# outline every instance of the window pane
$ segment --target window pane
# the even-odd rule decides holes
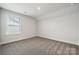
[[[9,21],[8,24],[11,25],[19,25],[20,23],[20,19],[17,17],[13,18],[15,17],[9,17]]]
[[[12,17],[9,17],[7,25],[8,25],[8,28],[7,33],[10,34],[19,34],[20,32],[20,21],[19,17],[15,17],[11,16]]]
[[[8,32],[11,34],[16,34],[20,32],[20,30],[19,26],[9,26],[9,28]]]

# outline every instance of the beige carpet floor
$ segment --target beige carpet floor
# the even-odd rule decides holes
[[[50,40],[45,38],[38,37],[34,37],[34,38],[27,39],[15,42],[3,45],[2,46],[2,54],[5,55],[77,55],[79,51],[78,48],[78,46],[64,43],[63,42],[59,42],[54,40]]]

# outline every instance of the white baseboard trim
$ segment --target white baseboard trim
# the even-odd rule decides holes
[[[19,38],[16,40],[5,42],[1,42],[0,45],[2,45],[14,42],[23,40],[35,37],[37,36],[32,36],[30,37],[26,38],[28,37],[24,38]]]
[[[79,47],[79,44],[77,43],[67,41],[61,40],[56,39],[58,38],[52,38],[41,36],[33,36],[26,38],[22,38],[12,41],[4,42],[0,43],[0,45],[6,44],[18,41],[27,39],[35,37],[39,37],[46,38],[52,40],[54,40],[67,43],[75,45],[78,45]]]
[[[52,40],[58,41],[71,44],[79,46],[79,44],[77,43],[67,41],[63,40],[58,40],[57,38],[53,38],[41,36],[37,36],[39,37],[46,38]]]

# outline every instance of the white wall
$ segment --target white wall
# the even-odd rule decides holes
[[[0,43],[1,43],[1,19],[0,19]],[[1,50],[1,46],[0,46],[0,54],[1,54],[1,51],[3,51]],[[0,9],[0,15],[1,15],[1,9]],[[0,18],[1,18],[1,17]]]
[[[10,42],[24,39],[36,36],[36,20],[35,19],[31,17],[25,16],[21,14],[16,13],[8,10],[2,9],[1,10],[1,26],[2,32],[1,30],[2,34],[2,40],[1,44]],[[16,35],[6,35],[6,22],[8,18],[8,14],[16,16],[19,16],[21,20],[21,33]]]
[[[72,7],[74,6],[72,6],[67,8],[66,8],[62,10],[58,11],[57,12],[46,15],[39,18],[39,24],[38,22],[39,28],[38,30],[39,32],[38,36],[47,38],[56,40],[70,43],[74,44],[78,44],[77,31],[77,13],[78,9],[77,11],[77,6]]]
[[[0,43],[1,41],[1,16],[0,18]],[[1,8],[0,10],[0,16],[1,14]]]
[[[78,46],[79,44],[79,5],[78,7]]]
[[[78,46],[79,44],[79,11],[78,13]]]

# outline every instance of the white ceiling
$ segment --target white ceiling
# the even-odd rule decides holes
[[[40,17],[46,14],[57,11],[70,6],[70,4],[68,3],[0,3],[1,7],[5,8],[6,9],[14,11],[22,14],[34,17]],[[39,7],[40,7],[40,10],[36,9]]]

